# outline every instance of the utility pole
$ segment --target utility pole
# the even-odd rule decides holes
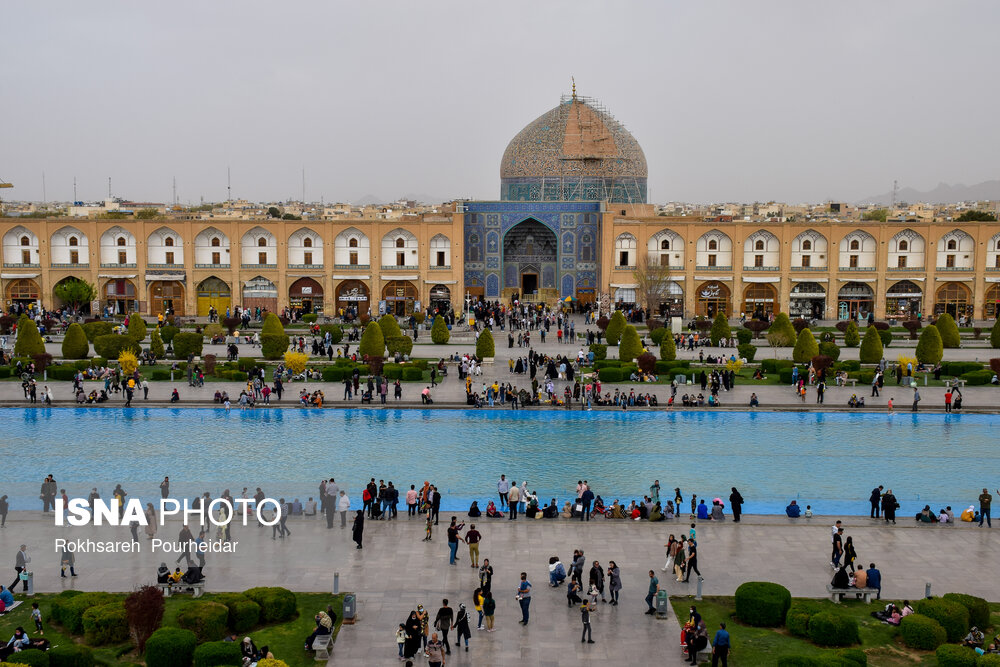
[[[78,201],[77,192],[77,179],[74,175],[73,182],[73,198],[74,204]]]
[[[232,201],[231,190],[231,169],[227,165],[227,199],[230,203]]]
[[[42,188],[43,200],[43,204],[47,204],[46,183],[45,173],[43,169],[42,176]]]
[[[304,205],[305,201],[305,168],[303,165],[302,170],[302,202]]]
[[[177,198],[176,181],[176,177],[173,177],[173,206],[176,207],[177,205]]]
[[[110,176],[108,178],[108,199],[112,199],[112,180]]]

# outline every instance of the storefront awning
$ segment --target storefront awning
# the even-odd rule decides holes
[[[610,287],[626,289],[634,289],[638,288],[638,284],[617,284],[611,283]]]
[[[134,279],[138,276],[136,274],[122,275],[103,274],[99,274],[97,278],[112,279]]]
[[[790,281],[793,282],[805,282],[824,283],[828,283],[828,278],[791,278]]]
[[[419,280],[419,275],[383,275],[379,278],[384,281],[408,281]]]
[[[425,279],[424,283],[434,285],[438,284],[443,285],[451,285],[459,283],[457,280],[446,281],[426,280]]]
[[[936,276],[936,281],[949,282],[971,282],[974,278],[970,277],[942,276]]]
[[[186,282],[186,274],[152,274],[148,273],[144,275],[147,282],[156,281],[173,281]]]
[[[749,277],[745,276],[741,279],[746,283],[780,283],[780,277],[761,277],[753,276]]]
[[[698,281],[731,281],[733,280],[732,276],[699,276],[697,275],[693,278]]]
[[[0,278],[7,279],[32,279],[36,278],[40,276],[38,273],[32,274],[0,273]]]
[[[339,274],[335,274],[330,277],[334,280],[370,280],[372,276],[368,275],[353,275]]]

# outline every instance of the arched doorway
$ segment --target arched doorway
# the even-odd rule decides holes
[[[535,219],[528,219],[511,228],[503,237],[503,268],[505,297],[516,292],[523,300],[545,300],[543,290],[551,290],[550,296],[557,299],[557,239],[555,233],[548,227]]]
[[[683,289],[676,281],[669,281],[665,286],[664,292],[660,294],[658,307],[660,315],[666,317],[683,317],[684,307],[684,296]]]
[[[889,288],[886,294],[886,318],[909,319],[922,315],[922,289],[912,281],[904,280],[896,283]]]
[[[770,320],[773,315],[779,311],[779,305],[777,301],[777,292],[772,285],[765,283],[752,283],[745,288],[743,306],[742,310],[746,317],[763,320]]]
[[[205,317],[209,315],[210,309],[214,307],[217,314],[221,317],[225,317],[231,306],[231,289],[227,283],[216,277],[212,276],[202,281],[197,288],[197,308],[198,316]]]
[[[324,303],[323,299],[324,293],[322,285],[312,278],[302,277],[295,281],[289,288],[289,302],[291,307],[298,310],[303,314],[323,312]]]
[[[108,280],[103,286],[102,295],[106,307],[112,315],[118,314],[123,315],[136,311],[137,307],[135,285],[131,280],[122,278]]]
[[[866,319],[874,306],[874,291],[867,284],[859,282],[848,282],[838,291],[838,319],[842,320],[853,319]]]
[[[983,315],[984,319],[991,320],[997,319],[1000,314],[1000,284],[995,283],[986,290],[985,297]]]
[[[822,319],[825,315],[825,288],[817,282],[802,282],[796,284],[790,291],[789,316],[794,318],[815,319]]]
[[[621,287],[616,289],[614,297],[615,301],[615,308],[619,310],[630,309],[634,308],[636,304],[636,292],[635,288],[629,288]]]
[[[956,320],[961,316],[967,315],[971,316],[973,307],[971,293],[967,286],[959,282],[947,282],[937,290],[934,314],[939,315],[945,313],[952,315]]]
[[[445,313],[451,309],[451,292],[448,286],[441,284],[437,284],[431,288],[429,296],[431,307],[437,309],[438,312]]]
[[[182,283],[178,281],[152,281],[149,286],[149,311],[151,315],[167,314],[185,315],[184,296],[184,288]]]
[[[40,299],[40,289],[37,283],[31,279],[23,278],[25,279],[18,279],[8,283],[5,294],[8,305],[17,306],[21,308],[25,308],[34,307]]]
[[[242,305],[244,309],[255,310],[258,308],[272,312],[277,312],[277,298],[278,294],[277,287],[269,280],[261,276],[258,276],[245,283],[242,292]]]
[[[418,299],[418,290],[410,281],[390,281],[383,286],[382,298],[386,303],[386,313],[393,314],[399,316],[403,316],[412,314],[416,300]]]
[[[696,315],[710,318],[714,318],[720,312],[728,315],[730,311],[731,295],[729,288],[723,282],[711,281],[699,286],[696,292]]]
[[[345,280],[338,285],[335,291],[337,314],[346,321],[352,321],[362,314],[368,314],[370,309],[370,292],[368,286],[360,280]]]

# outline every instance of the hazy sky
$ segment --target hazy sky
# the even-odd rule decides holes
[[[5,1],[1,26],[0,179],[13,181],[17,189],[0,191],[5,198],[41,200],[43,170],[49,199],[70,199],[75,175],[81,200],[103,198],[110,175],[116,196],[169,203],[174,176],[180,202],[225,199],[227,165],[232,169],[232,195],[258,200],[300,198],[303,166],[308,200],[351,201],[367,195],[496,198],[499,192],[499,162],[506,144],[524,125],[556,105],[575,75],[579,94],[596,97],[638,138],[647,155],[651,201],[852,200],[890,190],[892,182],[927,190],[941,181],[973,183],[997,177],[1000,93],[996,72],[1000,3],[984,1],[692,2],[566,1],[438,1],[135,2]]]

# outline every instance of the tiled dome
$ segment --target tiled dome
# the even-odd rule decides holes
[[[529,124],[514,137],[505,150],[501,166],[501,200],[606,200],[614,202],[646,203],[647,166],[644,154],[636,139],[595,101],[574,96],[564,100],[557,106]]]

